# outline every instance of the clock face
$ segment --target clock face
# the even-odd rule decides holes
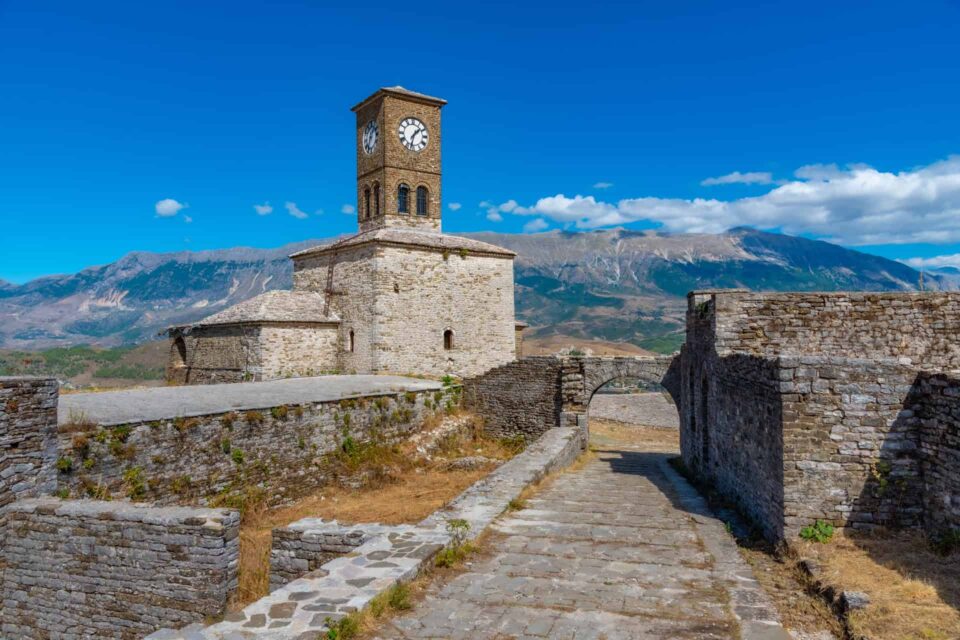
[[[425,125],[419,120],[412,117],[408,117],[401,121],[398,128],[398,133],[400,141],[406,148],[416,152],[420,151],[426,147],[428,143],[428,131]]]
[[[362,141],[363,149],[366,154],[372,154],[376,147],[378,138],[378,126],[375,120],[371,120],[364,128],[362,136]]]

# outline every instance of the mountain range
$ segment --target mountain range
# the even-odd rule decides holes
[[[606,230],[575,232],[555,231],[526,235],[489,233],[462,234],[516,251],[517,317],[530,323],[532,335],[563,335],[632,343],[668,351],[678,344],[687,290],[736,287],[758,290],[872,290],[917,290],[921,273],[904,264],[823,242],[738,227],[722,234],[667,234],[650,231]],[[76,274],[44,277],[19,285],[0,280],[0,348],[32,349],[85,343],[111,346],[153,340],[164,327],[197,320],[267,290],[290,288],[292,277],[289,253],[335,239],[303,241],[274,249],[237,248],[192,252],[161,253],[133,252],[113,263],[85,269]],[[927,289],[960,289],[960,274],[945,271],[924,274],[923,283]]]

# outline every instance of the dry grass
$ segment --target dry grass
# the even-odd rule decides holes
[[[825,581],[848,590],[863,591],[869,595],[871,603],[865,610],[853,613],[850,622],[854,633],[876,640],[954,640],[960,637],[960,553],[946,558],[932,551],[927,540],[917,533],[889,533],[872,535],[837,535],[829,544],[802,543],[798,545],[801,554],[818,559],[823,567]]]
[[[445,438],[431,462],[416,461],[406,445],[365,448],[360,456],[334,462],[334,475],[363,475],[369,484],[359,489],[329,486],[288,506],[269,508],[261,492],[250,492],[243,504],[240,537],[239,585],[230,609],[236,610],[267,594],[269,583],[269,558],[272,530],[303,518],[314,517],[349,523],[377,522],[390,525],[418,522],[443,506],[496,467],[496,462],[471,470],[446,470],[447,462],[461,457],[479,455],[498,460],[506,460],[514,455],[510,447],[496,440],[485,438],[478,428],[463,434]]]
[[[643,450],[652,451],[659,451],[671,453],[679,452],[679,430],[638,425],[631,425],[615,421],[592,418],[590,424],[591,444],[598,449],[602,449],[619,445],[629,445],[639,447]]]

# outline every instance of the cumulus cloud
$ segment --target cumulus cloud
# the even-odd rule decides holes
[[[272,213],[274,209],[269,202],[266,202],[262,204],[254,204],[253,207],[258,215],[263,216],[268,215]]]
[[[509,212],[515,215],[530,215],[585,229],[620,225],[641,221],[659,223],[665,231],[680,232],[717,233],[735,226],[744,225],[764,229],[776,229],[792,235],[804,234],[848,245],[960,242],[960,156],[953,156],[930,165],[900,172],[881,171],[865,165],[852,165],[842,169],[829,165],[811,165],[797,170],[795,179],[775,187],[763,195],[730,200],[698,198],[691,199],[642,197],[606,202],[590,196],[558,194],[540,199],[531,206],[515,206]]]
[[[593,185],[594,190],[595,189],[606,189],[610,188],[615,185],[612,184],[614,183],[606,182],[598,182]]]
[[[356,211],[355,206],[351,204],[344,204],[341,208],[341,213],[349,215],[353,215]]]
[[[710,186],[732,184],[759,184],[763,185],[772,184],[773,181],[771,172],[750,172],[742,173],[738,171],[733,172],[719,177],[712,177],[705,179],[701,182],[701,186]]]
[[[461,209],[462,208],[462,204],[458,202],[452,202],[448,204],[448,208],[453,211],[457,211]]]
[[[171,217],[176,215],[182,209],[186,208],[188,205],[181,203],[174,199],[170,198],[166,198],[158,201],[155,205],[155,211],[157,216],[162,217]]]
[[[960,268],[960,253],[956,254],[943,255],[926,258],[915,257],[901,260],[900,261],[916,269],[934,269],[942,267],[953,267]]]
[[[308,217],[308,214],[300,209],[298,207],[296,203],[287,201],[284,205],[290,215],[298,219],[304,219]]]
[[[520,209],[519,204],[512,199],[498,205],[487,201],[480,202],[480,207],[486,210],[486,218],[490,221],[495,222],[499,222],[503,220],[502,213],[521,213],[517,210]]]
[[[523,227],[523,231],[526,233],[532,233],[542,231],[549,227],[549,223],[542,218],[536,218],[527,223]]]

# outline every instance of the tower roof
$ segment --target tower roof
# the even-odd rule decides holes
[[[469,238],[441,233],[394,227],[395,228],[381,228],[359,233],[333,243],[310,248],[294,253],[289,257],[293,259],[332,252],[345,248],[368,244],[377,244],[415,248],[425,250],[456,252],[462,250],[472,254],[504,257],[513,259],[516,255],[513,251],[491,244]]]
[[[372,100],[382,95],[392,95],[404,98],[410,100],[436,106],[441,107],[447,104],[446,100],[413,91],[398,85],[391,87],[382,87],[350,109],[355,112]]]

